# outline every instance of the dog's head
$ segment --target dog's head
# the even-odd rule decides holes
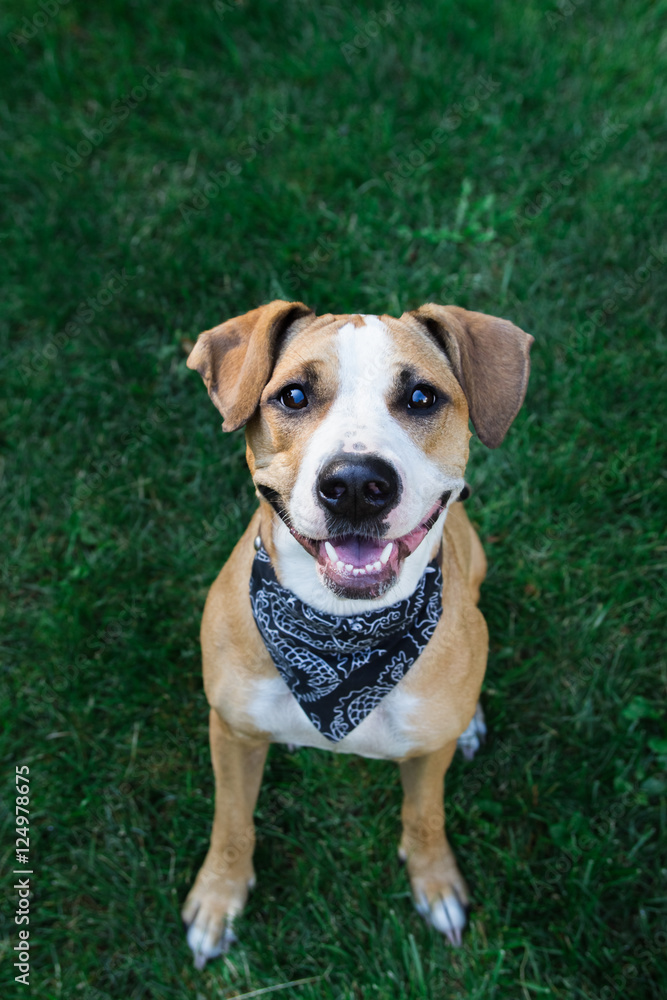
[[[456,307],[429,304],[399,317],[329,314],[318,317],[303,303],[274,301],[201,334],[187,362],[202,375],[211,397],[224,419],[223,430],[235,430],[246,425],[248,463],[259,495],[271,504],[296,540],[316,561],[320,579],[340,597],[369,598],[380,596],[397,582],[404,562],[463,489],[471,420],[480,439],[491,448],[499,446],[523,402],[529,374],[529,351],[533,338],[508,321]]]

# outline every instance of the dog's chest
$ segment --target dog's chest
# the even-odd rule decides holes
[[[340,753],[351,753],[370,758],[385,759],[398,759],[421,750],[421,737],[414,720],[419,717],[420,699],[397,685],[347,736],[335,743],[322,735],[308,718],[281,677],[258,679],[253,683],[245,709],[254,726],[270,735],[272,741],[329,750]]]

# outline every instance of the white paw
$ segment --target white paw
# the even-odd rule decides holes
[[[228,917],[222,927],[219,920],[207,920],[200,909],[187,930],[187,942],[194,955],[194,964],[196,969],[202,970],[207,961],[227,953],[230,947],[237,939],[232,927],[233,919]]]
[[[487,728],[481,703],[478,702],[475,712],[471,721],[466,729],[457,740],[457,745],[461,750],[466,761],[472,760],[480,748],[481,744],[485,741],[487,733]]]
[[[453,893],[438,897],[429,905],[426,895],[422,892],[415,904],[418,913],[426,919],[435,929],[444,934],[452,945],[456,947],[461,945],[462,933],[467,921],[465,908],[457,894]]]
[[[253,887],[255,880],[252,872],[244,879],[231,880],[225,873],[215,872],[203,866],[183,906],[181,913],[187,932],[187,942],[194,955],[196,969],[203,969],[207,961],[226,953],[237,938],[233,928],[234,921],[243,909],[249,889]]]

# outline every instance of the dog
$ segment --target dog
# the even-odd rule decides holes
[[[487,660],[488,632],[477,604],[487,565],[482,546],[463,508],[471,423],[483,444],[498,447],[525,399],[532,337],[508,321],[458,307],[427,304],[398,318],[385,315],[317,315],[303,303],[277,300],[201,333],[186,363],[202,377],[228,432],[246,427],[246,456],[260,505],[209,592],[201,626],[204,686],[210,707],[210,743],[215,779],[215,813],[209,850],[181,912],[198,969],[236,941],[233,924],[255,882],[253,814],[269,744],[275,742],[398,761],[403,792],[400,859],[405,862],[417,911],[455,946],[461,943],[469,894],[445,834],[443,782],[458,743],[470,758],[486,732],[479,697]]]

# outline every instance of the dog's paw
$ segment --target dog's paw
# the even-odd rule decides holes
[[[452,946],[457,947],[462,944],[462,933],[467,921],[467,907],[460,897],[456,889],[447,893],[442,893],[429,901],[425,892],[420,892],[419,898],[415,897],[415,907],[418,913],[435,929],[446,936]]]
[[[422,851],[418,849],[408,856],[403,848],[399,848],[399,857],[406,860],[410,879],[414,904],[417,911],[433,928],[445,935],[450,943],[456,947],[461,946],[462,932],[467,923],[468,893],[466,884],[458,869],[454,856],[445,838],[441,845]]]
[[[453,947],[461,946],[462,933],[467,921],[468,895],[466,885],[456,866],[447,858],[447,864],[434,866],[432,870],[421,875],[411,875],[411,882],[415,907],[418,913],[435,929],[446,936]]]
[[[187,942],[194,955],[195,968],[202,970],[207,961],[227,953],[230,947],[237,939],[233,929],[234,920],[244,907],[249,889],[254,885],[254,877],[239,884],[231,883],[229,879],[216,874],[204,867],[200,871],[180,913],[187,929]]]
[[[471,721],[466,729],[457,740],[457,746],[462,752],[463,756],[466,761],[471,761],[485,741],[487,733],[487,729],[484,715],[481,703],[478,702],[475,712]]]
[[[187,930],[187,942],[194,956],[194,965],[197,970],[203,970],[207,961],[227,953],[232,944],[236,942],[237,938],[233,930],[233,917],[228,914],[221,919],[215,916],[208,916],[199,910]]]

